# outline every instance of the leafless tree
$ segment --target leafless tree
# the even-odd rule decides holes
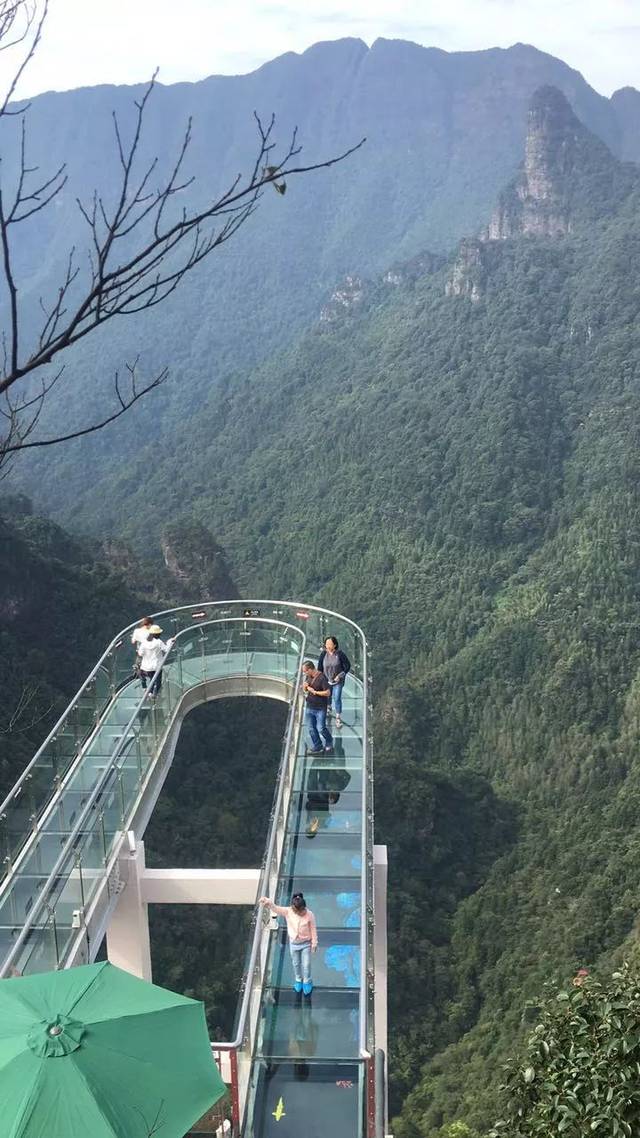
[[[0,122],[14,116],[19,133],[19,160],[9,188],[0,153],[0,290],[4,282],[3,327],[0,345],[0,411],[5,421],[0,440],[0,464],[17,451],[48,446],[97,431],[122,415],[166,378],[167,368],[140,382],[137,361],[125,363],[113,382],[113,409],[84,427],[50,437],[40,437],[36,429],[46,399],[63,373],[62,353],[112,318],[138,313],[162,303],[198,264],[235,235],[256,209],[267,186],[284,195],[290,177],[329,167],[353,154],[365,140],[338,155],[310,165],[301,164],[297,130],[281,153],[276,146],[274,116],[265,126],[256,113],[257,143],[254,158],[246,172],[238,174],[224,190],[199,207],[179,206],[178,198],[194,183],[183,171],[192,136],[192,121],[188,121],[180,147],[163,174],[157,157],[145,164],[140,157],[145,115],[154,91],[155,75],[136,104],[133,130],[127,142],[119,118],[113,113],[114,145],[120,172],[116,193],[95,191],[90,201],[76,201],[89,238],[85,254],[71,246],[62,275],[49,296],[40,298],[40,328],[25,335],[20,286],[16,273],[15,249],[21,224],[47,209],[68,182],[65,165],[47,174],[28,164],[26,127],[28,107],[12,101],[25,70],[40,42],[50,0],[0,0],[0,53],[10,48],[21,54],[0,104]]]
[[[45,708],[40,703],[40,684],[28,682],[23,687],[13,708],[0,723],[0,735],[15,735],[27,733],[34,727],[45,719],[53,709],[53,704],[50,700]]]

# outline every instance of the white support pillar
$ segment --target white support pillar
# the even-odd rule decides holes
[[[256,904],[260,873],[258,869],[211,870],[203,869],[174,869],[150,870],[146,868],[143,841],[137,841],[132,831],[128,833],[128,850],[119,858],[123,888],[107,928],[107,955],[111,963],[150,982],[152,973],[148,915],[148,904],[153,903],[229,905],[252,905]]]
[[[166,869],[156,870],[144,869],[141,882],[141,896],[146,903],[198,904],[221,905],[256,905],[260,870],[244,869],[223,870],[193,869]]]
[[[388,1054],[387,971],[387,874],[388,868],[387,847],[383,845],[374,845],[374,951],[375,973],[375,1001],[374,1006],[376,1047],[383,1049],[386,1058]]]
[[[129,853],[122,855],[122,875],[126,883],[111,917],[107,931],[107,953],[109,962],[149,982],[152,977],[148,914],[148,908],[142,896],[142,882],[145,866],[144,842],[136,842],[135,836],[129,832]]]

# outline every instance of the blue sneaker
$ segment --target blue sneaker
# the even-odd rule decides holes
[[[303,993],[307,996],[311,995],[313,988],[313,981],[307,981],[302,985],[302,989]]]
[[[293,989],[295,993],[300,994],[303,990],[303,983],[300,981],[295,981],[293,985]]]

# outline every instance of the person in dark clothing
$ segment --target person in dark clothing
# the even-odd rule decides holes
[[[346,676],[351,667],[350,661],[344,652],[339,649],[339,643],[336,637],[330,636],[325,641],[318,663],[318,669],[323,672],[329,682],[331,693],[329,704],[336,716],[335,723],[337,728],[342,728],[342,694]]]
[[[331,752],[333,748],[333,739],[326,725],[327,712],[330,695],[330,689],[329,684],[324,674],[316,668],[312,662],[307,660],[302,666],[303,678],[303,691],[305,695],[305,724],[307,728],[311,754],[319,754],[323,753],[323,740],[325,752]]]

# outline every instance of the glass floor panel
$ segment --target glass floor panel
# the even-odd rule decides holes
[[[32,929],[16,961],[13,974],[18,977],[29,964],[29,971],[51,971],[56,969],[58,962],[58,957],[56,937],[51,926],[43,926],[35,925]],[[4,956],[9,954],[22,930],[20,926],[9,927],[0,926],[0,950]],[[62,937],[67,938],[69,930],[62,929]]]
[[[363,745],[361,736],[357,732],[357,730],[347,733],[343,727],[338,734],[338,731],[332,729],[331,721],[329,721],[329,727],[333,735],[335,757],[342,758],[348,758],[361,757],[363,753]]]
[[[297,1061],[313,1058],[358,1058],[359,992],[351,990],[317,992],[308,997],[293,992],[279,990],[271,993],[272,1002],[265,1001],[265,1018],[262,1031],[261,1052],[266,1057],[290,1058]]]
[[[297,762],[294,778],[294,790],[341,792],[347,789],[352,792],[360,792],[362,788],[362,759],[342,759],[337,755],[325,758],[308,758]]]
[[[333,725],[331,720],[327,720],[327,725],[333,741],[334,757],[340,759],[361,757],[363,753],[363,744],[358,728],[348,729],[344,727],[337,731]],[[309,737],[305,725],[303,733],[305,748],[311,749]]]
[[[277,903],[283,905],[288,904],[295,887],[303,892],[309,907],[314,914],[319,929],[360,928],[361,882],[359,877],[326,879],[297,877],[288,879],[280,886],[276,898]]]
[[[305,1060],[289,1061],[258,1062],[255,1067],[251,1138],[328,1138],[358,1138],[362,1133],[364,1086],[364,1066],[354,1063],[309,1063]]]
[[[24,859],[16,876],[16,881],[25,874],[39,875],[43,874],[48,875],[60,855],[61,850],[68,838],[68,831],[61,831],[55,828],[52,832],[41,831],[38,842],[34,844],[33,852]]]
[[[282,862],[282,873],[286,876],[294,875],[327,877],[352,876],[360,872],[362,867],[361,852],[361,840],[359,835],[346,832],[328,832],[319,830],[311,841],[306,834],[289,834],[286,840]]]
[[[315,987],[314,996],[317,1002],[319,998],[318,988],[358,988],[360,983],[360,929],[342,928],[340,929],[318,929],[318,951],[312,955],[311,968],[312,976]],[[282,930],[273,937],[272,954],[267,971],[267,987],[292,989],[294,979],[289,950],[287,946],[285,932]]]
[[[305,833],[311,841],[318,832],[327,831],[341,833],[360,833],[362,817],[361,808],[362,803],[361,796],[356,793],[345,793],[310,790],[307,794],[296,795],[289,813],[288,828],[290,832]]]
[[[71,830],[89,800],[90,794],[90,789],[83,790],[69,789],[64,791],[61,801],[52,812],[44,827],[47,831],[52,829]]]
[[[33,878],[17,877],[15,881],[15,886],[10,892],[6,891],[0,903],[0,925],[5,926],[22,925],[32,909],[36,892],[43,888],[46,882],[45,874]]]
[[[0,952],[3,957],[9,953],[15,942],[21,930],[21,926],[16,924],[12,925],[0,924]],[[0,916],[0,920],[2,920],[3,916]]]
[[[140,699],[142,692],[141,686],[137,681],[128,686],[126,692],[121,692],[107,714],[106,721],[112,726],[124,727],[128,724]]]

